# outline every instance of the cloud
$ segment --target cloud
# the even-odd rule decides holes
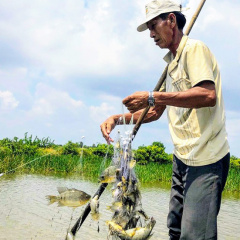
[[[131,3],[127,1],[122,1],[120,5],[115,1],[108,0],[94,1],[88,4],[87,8],[79,1],[64,2],[64,8],[55,8],[60,3],[55,0],[51,1],[51,3],[43,1],[35,1],[26,8],[25,7],[29,1],[23,0],[14,7],[8,3],[1,6],[7,12],[0,22],[0,28],[1,32],[8,32],[8,36],[2,39],[11,43],[12,50],[23,57],[35,67],[45,69],[46,74],[57,80],[66,80],[68,76],[85,75],[89,76],[93,75],[106,76],[138,71],[139,67],[146,70],[155,65],[153,61],[145,61],[151,57],[153,52],[151,47],[153,41],[142,43],[142,36],[135,30],[138,24],[134,16],[140,16],[135,6],[136,0]],[[18,46],[17,50],[12,46]],[[139,55],[139,47],[142,49]],[[139,2],[136,6],[140,6]]]
[[[12,93],[9,91],[0,91],[0,106],[1,110],[5,111],[7,110],[11,110],[17,107],[19,103],[14,97]]]
[[[0,117],[0,124],[4,127],[1,133],[1,137],[12,136],[22,137],[25,131],[43,137],[49,136],[59,142],[63,143],[69,140],[77,140],[84,134],[86,143],[104,142],[99,127],[102,121],[112,114],[120,114],[124,111],[121,104],[122,99],[133,92],[153,89],[159,78],[166,64],[162,59],[168,50],[162,50],[155,46],[147,31],[140,33],[136,31],[136,27],[140,24],[145,17],[145,10],[144,6],[148,0],[120,0],[103,0],[81,1],[76,0],[66,1],[53,0],[49,1],[35,0],[8,1],[2,0],[0,4],[0,90],[3,94],[0,98],[0,106],[6,113]],[[221,70],[223,90],[227,112],[229,138],[233,151],[239,152],[238,148],[233,140],[239,132],[239,128],[233,128],[238,122],[239,118],[230,115],[239,111],[237,100],[240,88],[239,75],[240,51],[237,47],[240,40],[240,20],[239,16],[240,3],[232,0],[225,0],[221,1],[213,0],[206,2],[192,30],[190,37],[199,39],[206,43],[217,58]],[[164,119],[154,123],[144,125],[135,141],[140,145],[153,142],[158,139],[167,144],[171,148],[170,138],[167,134],[167,121],[164,114]],[[185,12],[189,22],[200,1],[189,0],[177,1],[185,6],[191,9]]]
[[[93,120],[97,122],[99,122],[99,120],[100,118],[103,122],[106,118],[106,117],[110,116],[109,112],[113,112],[111,111],[115,109],[110,105],[104,102],[99,106],[91,106],[90,109],[90,115],[92,119]]]
[[[90,116],[93,121],[99,124],[103,122],[106,118],[111,116],[112,115],[117,113],[117,111],[119,111],[121,104],[121,99],[118,97],[111,95],[100,94],[98,97],[99,101],[100,99],[101,104],[99,105],[90,106]]]
[[[42,117],[43,118],[47,116],[59,117],[61,119],[65,119],[65,116],[69,116],[71,119],[73,115],[78,117],[78,113],[81,112],[82,108],[84,108],[84,103],[80,100],[73,99],[69,94],[69,93],[62,90],[56,89],[48,85],[41,83],[39,83],[36,88],[35,96],[34,100],[32,104],[32,107],[28,113],[28,115],[34,117],[34,118],[38,117]]]

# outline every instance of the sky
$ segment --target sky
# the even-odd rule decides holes
[[[143,0],[22,0],[0,0],[0,139],[17,137],[23,138],[25,133],[42,138],[48,137],[57,144],[64,144],[69,141],[78,142],[83,141],[85,145],[105,143],[100,130],[100,125],[105,119],[113,114],[128,112],[122,105],[122,99],[135,91],[149,91],[154,88],[166,65],[163,57],[168,51],[156,46],[149,35],[149,31],[137,32],[136,28],[145,19],[145,4],[149,1]],[[226,124],[231,154],[240,158],[240,108],[239,104],[240,78],[240,50],[239,46],[240,38],[240,0],[207,0],[189,36],[193,38],[202,40],[211,50],[216,57],[221,70],[222,86],[226,112]],[[161,141],[169,154],[174,150],[168,128],[166,113],[160,119],[154,123],[143,124],[133,142],[133,148],[143,145],[149,145],[155,141]],[[192,0],[179,1],[188,10],[184,12],[188,24],[200,1]],[[118,130],[123,133],[127,130],[131,131],[133,126],[124,127],[120,126],[114,129],[111,136],[115,139]]]

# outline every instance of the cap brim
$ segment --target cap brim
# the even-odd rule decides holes
[[[157,13],[153,15],[144,21],[142,24],[137,27],[137,31],[141,32],[147,30],[148,28],[147,23],[153,19],[161,14],[162,13]]]
[[[137,31],[140,32],[144,31],[148,29],[147,24],[148,23],[144,23],[142,24],[137,27]]]

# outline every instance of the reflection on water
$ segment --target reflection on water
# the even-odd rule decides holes
[[[84,210],[85,206],[79,207],[74,210],[67,207],[58,207],[57,204],[48,205],[48,200],[44,197],[47,195],[57,195],[57,187],[66,187],[79,189],[91,195],[95,193],[99,185],[92,182],[77,178],[65,178],[51,177],[32,175],[20,175],[16,176],[5,176],[0,178],[0,239],[13,240],[26,240],[30,239],[47,240],[64,240],[68,227],[73,225]],[[153,230],[154,234],[151,240],[164,240],[168,238],[166,223],[168,208],[170,185],[150,184],[144,185],[142,184],[140,188],[142,195],[142,200],[143,208],[150,217],[153,216],[157,222]],[[240,239],[240,197],[239,193],[233,194],[224,193],[223,202],[219,216],[219,240],[233,240]],[[90,214],[77,234],[76,240],[88,240],[92,239],[97,240],[107,239],[107,234],[108,230],[105,221],[112,219],[111,213],[106,207],[111,204],[112,199],[110,185],[100,198],[100,222],[91,220]],[[98,233],[98,226],[100,230]]]

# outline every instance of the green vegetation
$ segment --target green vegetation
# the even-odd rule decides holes
[[[152,145],[148,146],[141,146],[135,151],[134,152],[134,158],[137,160],[138,164],[158,163],[163,164],[170,163],[172,160],[172,155],[170,155],[165,152],[165,148],[163,144],[160,142],[153,142]]]
[[[107,166],[108,166],[114,153],[113,145],[99,144],[91,146],[83,146],[83,142],[75,143],[70,141],[64,145],[58,145],[56,144],[48,138],[40,139],[36,137],[28,136],[26,133],[23,139],[15,138],[11,139],[5,138],[0,141],[0,173],[6,173],[10,172],[25,173],[58,174],[79,174],[84,177],[97,181],[100,171]],[[164,145],[159,142],[153,142],[153,144],[149,146],[141,146],[137,149],[133,150],[134,158],[137,162],[136,169],[136,173],[141,183],[167,182],[171,183],[172,159],[172,154],[166,154]],[[229,175],[226,186],[226,190],[235,191],[240,191],[240,159],[234,156],[231,156],[230,168]]]

